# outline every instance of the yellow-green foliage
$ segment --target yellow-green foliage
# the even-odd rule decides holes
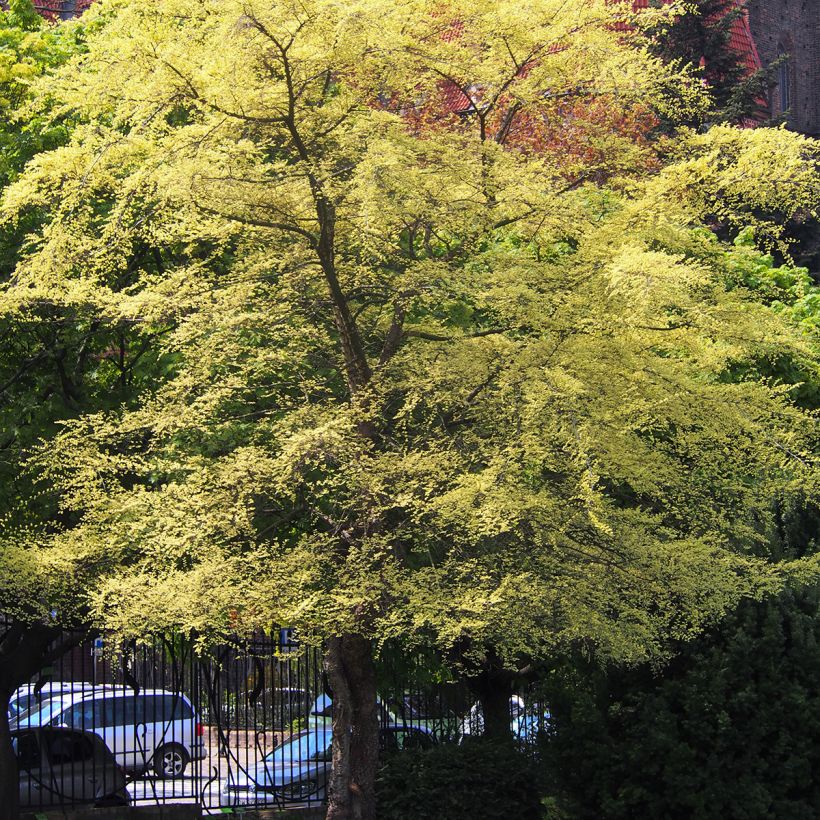
[[[59,26],[50,25],[37,13],[29,0],[12,0],[0,9],[0,184],[5,184],[35,152],[55,146],[66,139],[65,123],[50,120],[44,113],[45,104],[30,108],[31,93],[38,80],[82,49],[83,26],[76,22]]]
[[[2,201],[6,220],[36,205],[50,215],[0,298],[0,315],[25,312],[42,299],[94,308],[101,322],[128,321],[175,328],[157,340],[173,365],[138,404],[72,421],[35,456],[33,468],[58,487],[69,528],[30,536],[20,551],[60,555],[98,573],[88,593],[99,618],[130,633],[173,625],[204,632],[278,622],[296,625],[306,636],[358,631],[379,638],[416,634],[446,646],[465,639],[537,655],[574,641],[593,644],[610,657],[632,660],[662,654],[669,639],[685,639],[738,600],[776,587],[781,571],[763,556],[774,495],[798,486],[814,491],[815,421],[791,402],[791,387],[742,366],[781,354],[815,362],[816,339],[730,275],[725,249],[700,226],[713,217],[749,222],[757,212],[816,207],[817,175],[811,143],[782,130],[718,130],[677,138],[659,174],[620,168],[611,187],[567,183],[561,156],[508,150],[486,136],[488,111],[537,112],[548,95],[610,94],[614,105],[634,103],[663,110],[665,87],[696,108],[700,85],[651,58],[638,37],[613,26],[627,16],[625,3],[536,0],[530,3],[350,0],[102,0],[105,23],[90,37],[89,52],[50,82],[64,109],[86,121],[66,147],[38,156]],[[477,113],[458,124],[410,127],[405,106],[433,100],[444,76],[474,95]],[[132,248],[139,242],[191,251],[125,289],[117,284]],[[340,304],[347,306],[367,364],[356,372],[341,336]],[[378,97],[401,100],[405,110],[376,105]]]

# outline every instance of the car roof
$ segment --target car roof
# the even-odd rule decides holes
[[[82,691],[74,693],[69,693],[73,700],[109,699],[112,697],[138,696],[137,697],[153,695],[165,695],[187,699],[187,696],[181,692],[175,692],[167,690],[142,688],[135,690],[129,687],[122,686],[115,689],[111,689],[87,691]]]
[[[48,693],[52,693],[89,691],[97,688],[93,683],[81,681],[48,681],[38,688],[38,683],[33,683],[25,684],[19,687],[12,696],[12,699],[18,698],[36,693],[38,693],[44,696]],[[98,688],[112,688],[110,685]]]
[[[153,695],[177,697],[190,704],[190,700],[184,693],[158,689],[140,689],[136,691],[127,687],[121,686],[116,688],[87,690],[83,691],[58,693],[52,696],[44,697],[42,702],[51,701],[61,701],[65,707],[88,701],[103,700],[109,700],[128,696],[135,697],[153,696]]]

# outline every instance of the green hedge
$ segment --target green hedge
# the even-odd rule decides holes
[[[404,752],[389,759],[382,769],[377,783],[378,813],[380,820],[500,820],[510,818],[518,820],[541,820],[545,812],[538,768],[529,758],[515,749],[512,744],[473,739],[461,745],[445,744],[430,750]]]

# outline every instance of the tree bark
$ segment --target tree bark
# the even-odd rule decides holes
[[[378,739],[379,731],[376,700],[376,685],[371,643],[361,635],[348,634],[328,640],[325,655],[325,669],[332,692],[333,706],[333,763],[328,782],[329,788],[327,820],[376,820],[375,777],[378,760]]]
[[[325,668],[333,695],[334,708],[332,754],[333,767],[329,777],[328,820],[375,820],[375,776],[378,759],[378,730],[375,675],[370,641],[357,633],[332,637],[326,647]],[[313,247],[323,272],[332,302],[334,322],[338,331],[351,398],[358,401],[361,417],[356,426],[361,437],[376,441],[376,428],[368,417],[366,400],[363,396],[373,374],[357,323],[341,283],[336,265],[336,208],[315,171],[308,147],[300,132],[296,114],[298,95],[295,87],[287,45],[282,45],[272,38],[280,54],[284,77],[288,90],[288,112],[282,121],[290,134],[295,151],[305,165],[314,203],[319,232]],[[339,543],[339,558],[346,558],[349,545]]]
[[[42,669],[79,643],[86,634],[80,631],[68,635],[58,626],[39,623],[27,624],[17,621],[12,623],[0,637],[0,739],[0,820],[19,820],[20,814],[18,776],[16,758],[12,749],[8,718],[8,703],[15,690],[32,679]]]
[[[505,666],[495,649],[489,647],[466,680],[469,687],[476,695],[481,706],[484,737],[497,740],[512,740],[510,701],[515,692],[517,675]]]
[[[316,250],[328,287],[333,305],[334,320],[339,333],[349,386],[352,394],[356,393],[368,384],[372,374],[357,325],[351,313],[348,300],[339,282],[335,259],[335,207],[322,196],[317,202],[316,207],[320,228],[320,234]]]
[[[513,693],[513,688],[509,680],[498,676],[488,675],[476,683],[476,688],[481,706],[484,726],[483,736],[488,739],[499,740],[511,740],[512,736],[511,731],[510,699]]]
[[[12,747],[9,725],[7,706],[13,690],[2,687],[0,691],[0,820],[18,820],[20,813],[17,760]]]

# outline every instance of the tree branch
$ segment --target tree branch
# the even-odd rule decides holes
[[[479,338],[507,332],[511,328],[493,328],[459,336],[446,336],[413,329],[404,331],[404,337],[412,337],[430,341],[445,342],[457,341],[465,339]]]

